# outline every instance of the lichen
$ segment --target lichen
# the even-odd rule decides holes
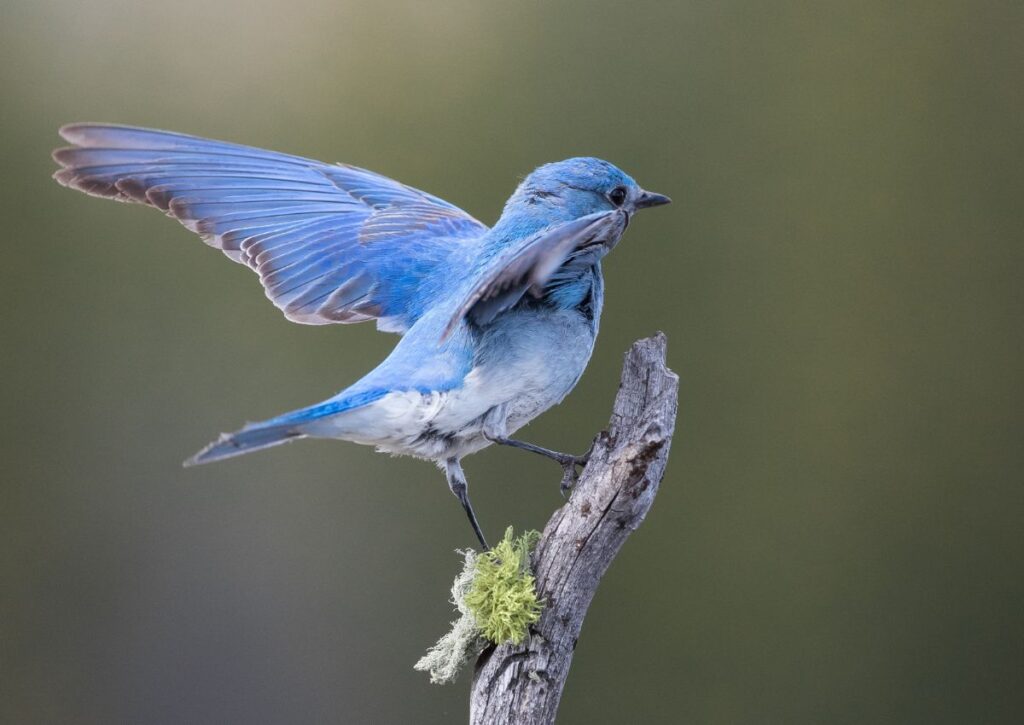
[[[483,636],[495,644],[511,643],[520,645],[527,635],[529,626],[538,621],[543,606],[536,596],[535,581],[530,569],[530,552],[539,539],[539,532],[530,531],[517,538],[513,538],[513,529],[509,527],[501,541],[492,549],[477,557],[472,585],[465,597],[465,604],[475,618]]]
[[[534,530],[517,537],[510,526],[501,541],[492,550],[479,554],[471,550],[460,551],[464,559],[463,568],[452,585],[452,602],[460,614],[449,632],[442,636],[414,666],[416,670],[429,672],[433,684],[446,684],[454,681],[465,664],[480,654],[489,642],[496,644],[521,644],[526,637],[530,625],[538,621],[543,604],[537,597],[534,578],[530,569],[530,552],[541,536]]]
[[[460,551],[464,558],[463,568],[454,581],[451,591],[451,601],[460,614],[459,618],[451,624],[451,630],[440,638],[414,666],[416,670],[429,672],[432,684],[448,684],[456,680],[460,671],[467,662],[481,652],[486,645],[475,619],[466,606],[465,598],[473,583],[477,554],[471,550]]]

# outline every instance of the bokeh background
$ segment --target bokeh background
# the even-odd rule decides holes
[[[582,450],[607,419],[623,352],[634,338],[664,329],[682,386],[679,425],[667,476],[652,513],[605,578],[585,626],[562,706],[561,723],[1007,723],[1024,718],[1024,471],[1022,341],[1024,231],[1024,6],[1014,2],[945,1],[417,2],[150,0],[3,0],[0,10],[0,134],[3,230],[0,550],[0,721],[7,723],[452,723],[465,719],[468,680],[440,689],[410,667],[452,619],[447,591],[471,532],[440,473],[424,462],[386,458],[352,444],[308,441],[214,466],[183,471],[179,463],[220,431],[324,398],[370,369],[397,340],[367,326],[314,328],[289,324],[264,298],[255,277],[155,212],[75,195],[49,180],[56,127],[72,120],[103,120],[162,127],[368,167],[448,199],[491,224],[519,178],[540,163],[585,153],[608,158],[676,204],[641,215],[606,265],[608,299],[596,356],[576,392],[522,436],[559,449]],[[512,450],[487,450],[466,464],[485,530],[542,526],[558,502],[556,467]]]

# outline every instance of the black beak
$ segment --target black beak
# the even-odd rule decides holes
[[[663,205],[671,203],[671,199],[664,195],[647,191],[642,191],[635,202],[635,208],[639,209]]]

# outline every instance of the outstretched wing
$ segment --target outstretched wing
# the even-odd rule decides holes
[[[463,318],[468,317],[478,324],[485,324],[493,320],[497,315],[513,306],[529,291],[539,296],[545,285],[562,265],[575,253],[594,246],[616,241],[625,228],[629,218],[620,210],[611,210],[592,214],[548,228],[528,237],[492,261],[489,269],[464,299],[446,326],[442,336],[442,341],[448,337]]]
[[[257,272],[269,298],[292,321],[308,324],[352,323],[376,318],[379,329],[404,333],[422,313],[420,282],[437,271],[454,250],[487,231],[486,226],[447,202],[369,171],[346,165],[332,165],[300,157],[162,131],[105,124],[73,124],[60,129],[61,136],[75,146],[56,150],[52,156],[62,167],[53,176],[61,184],[93,195],[157,207],[236,261]]]

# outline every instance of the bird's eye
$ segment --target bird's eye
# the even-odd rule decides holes
[[[621,186],[617,186],[608,194],[608,198],[614,206],[619,207],[625,202],[627,195],[627,190]]]

